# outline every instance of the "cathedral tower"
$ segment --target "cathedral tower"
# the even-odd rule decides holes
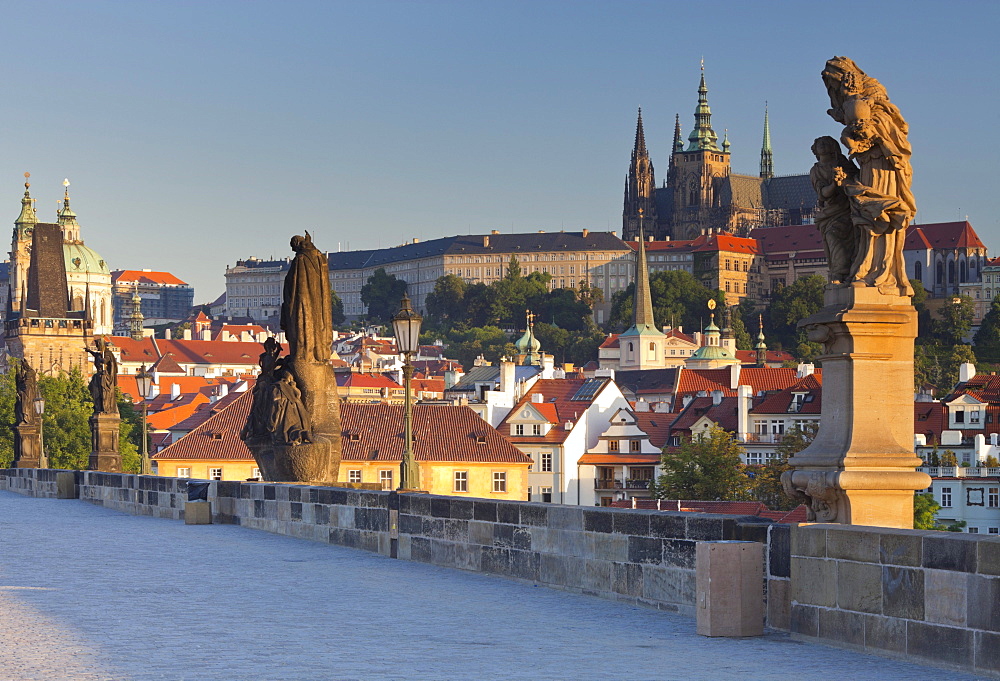
[[[640,212],[642,212],[651,225],[656,223],[655,183],[654,170],[646,148],[641,111],[640,107],[638,114],[635,141],[628,174],[625,183],[623,218],[623,240],[635,240],[639,233]]]
[[[774,174],[773,167],[773,157],[772,153],[767,105],[765,104],[764,128],[760,164],[760,178],[767,180],[773,178]]]
[[[25,172],[25,191],[21,201],[22,205],[20,214],[16,220],[14,226],[10,256],[9,284],[11,300],[10,310],[21,310],[22,297],[27,286],[27,279],[30,260],[30,249],[34,228],[37,223],[37,219],[34,206],[35,200],[31,197],[29,192],[30,184],[28,180],[30,173]]]

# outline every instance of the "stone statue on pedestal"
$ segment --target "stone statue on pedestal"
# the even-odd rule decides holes
[[[117,385],[118,363],[105,338],[101,337],[95,340],[96,350],[86,349],[94,361],[94,373],[88,386],[94,403],[94,411],[89,420],[92,434],[92,450],[88,464],[88,469],[110,472],[122,472],[120,448],[120,415],[117,403]]]
[[[334,374],[329,361],[332,351],[332,301],[326,255],[314,246],[307,231],[304,236],[293,236],[290,244],[295,255],[284,282],[281,321],[289,345],[289,355],[281,357],[281,346],[272,338],[267,339],[259,361],[261,370],[252,392],[252,405],[241,436],[254,455],[266,480],[273,481],[336,483],[341,451],[340,440],[339,398]]]
[[[809,175],[819,198],[817,225],[822,233],[830,267],[830,282],[824,293],[824,308],[799,322],[811,341],[822,344],[824,401],[819,432],[810,446],[789,458],[791,469],[781,476],[786,493],[808,505],[810,521],[912,528],[913,491],[929,487],[930,477],[914,469],[921,464],[913,450],[913,342],[918,327],[902,253],[906,230],[917,209],[910,187],[912,176],[907,124],[878,81],[868,76],[847,57],[836,57],[828,61],[821,75],[831,99],[830,116],[844,125],[840,139],[846,148],[846,157],[833,137],[818,137],[811,148],[818,159]]]
[[[15,374],[16,397],[15,402],[14,446],[13,468],[36,468],[41,467],[43,460],[41,432],[42,425],[40,416],[36,410],[35,403],[39,396],[36,372],[25,359],[16,365]]]

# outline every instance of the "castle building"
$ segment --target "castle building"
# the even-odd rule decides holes
[[[731,145],[726,134],[720,144],[714,128],[703,67],[693,125],[686,144],[682,140],[679,116],[675,116],[674,136],[666,179],[661,187],[656,187],[653,165],[646,147],[642,116],[640,110],[631,161],[625,184],[625,196],[623,212],[623,239],[636,240],[641,209],[647,218],[647,232],[659,241],[668,238],[690,240],[702,234],[725,232],[746,236],[754,227],[799,224],[810,219],[817,201],[808,174],[775,177],[768,114],[765,109],[759,176],[731,173]]]
[[[193,305],[194,289],[185,282],[169,272],[160,272],[147,269],[140,270],[117,270],[111,273],[113,282],[113,321],[116,332],[120,335],[131,333],[130,322],[133,311],[133,295],[139,295],[142,316],[146,324],[155,325],[167,322],[178,322],[187,318]]]

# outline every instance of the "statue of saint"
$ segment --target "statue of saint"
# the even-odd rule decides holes
[[[881,293],[908,296],[913,293],[907,277],[902,252],[907,227],[916,212],[916,204],[911,190],[912,170],[910,162],[911,150],[907,137],[908,127],[897,108],[890,102],[883,86],[865,73],[848,57],[836,57],[828,61],[822,74],[831,102],[830,116],[845,125],[840,139],[860,168],[855,179],[846,173],[840,182],[851,208],[851,220],[860,232],[856,236],[856,250],[850,273],[852,284],[877,287]]]
[[[118,364],[105,338],[101,337],[95,340],[96,351],[87,348],[87,352],[93,356],[95,371],[89,383],[89,389],[93,399],[95,414],[109,414],[118,415],[117,396],[117,386]]]
[[[272,336],[264,342],[264,350],[259,359],[261,370],[252,389],[252,405],[241,436],[245,441],[260,441],[269,440],[277,444],[300,444],[311,441],[310,420],[302,400],[301,392],[297,387],[293,376],[286,365],[285,358],[280,358],[281,347]]]
[[[851,216],[851,205],[841,185],[845,180],[856,177],[858,168],[844,156],[837,141],[828,135],[816,139],[811,149],[817,160],[810,172],[810,179],[818,198],[815,222],[823,238],[828,262],[830,283],[836,285],[848,283],[855,252],[855,229]]]
[[[293,236],[290,243],[292,250],[296,253],[284,281],[280,324],[286,334],[291,358],[297,361],[329,362],[332,350],[332,314],[328,264],[326,255],[315,247],[310,234],[306,231],[304,236]]]
[[[15,375],[16,389],[15,414],[17,425],[30,425],[35,424],[40,420],[35,408],[35,401],[39,396],[36,372],[26,360],[18,364]]]

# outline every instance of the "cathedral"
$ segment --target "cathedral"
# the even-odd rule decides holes
[[[730,172],[730,144],[726,136],[720,145],[712,125],[705,75],[702,67],[694,125],[684,145],[679,116],[675,117],[673,143],[666,178],[661,187],[656,185],[653,165],[646,148],[641,108],[638,117],[635,141],[625,185],[623,220],[623,240],[636,240],[640,232],[656,239],[690,240],[702,234],[725,232],[746,237],[753,228],[797,224],[809,221],[815,208],[816,196],[808,174],[776,177],[774,173],[768,116],[765,108],[763,139],[758,176],[735,174]]]

